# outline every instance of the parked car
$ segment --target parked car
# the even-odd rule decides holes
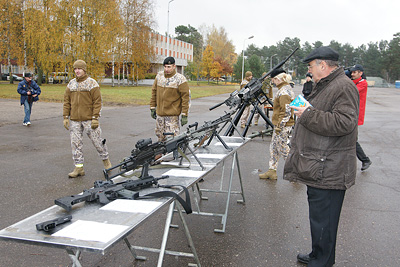
[[[11,76],[13,76],[13,80],[16,81],[22,81],[23,79],[23,78],[18,76],[14,74]]]
[[[7,81],[5,80],[9,80],[8,79],[9,74],[7,73],[2,73],[1,75],[1,79]]]

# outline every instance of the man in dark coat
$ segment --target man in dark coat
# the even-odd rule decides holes
[[[32,105],[34,101],[35,102],[39,100],[38,94],[39,96],[41,93],[41,91],[40,87],[36,84],[36,82],[32,80],[32,76],[31,73],[25,73],[24,78],[24,80],[19,83],[17,88],[17,92],[21,95],[20,100],[21,105],[24,105],[24,109],[25,115],[23,122],[24,127],[25,126],[30,126],[31,124],[30,117],[32,109]]]
[[[284,179],[294,182],[304,183],[307,187],[312,245],[311,253],[297,255],[298,261],[312,267],[331,266],[335,263],[335,256],[336,238],[340,215],[345,193],[355,182],[357,162],[356,154],[357,128],[359,104],[359,94],[355,85],[345,74],[343,68],[338,66],[339,54],[329,47],[319,47],[311,52],[302,62],[308,63],[308,70],[312,75],[316,84],[308,98],[305,107],[294,107],[297,118],[293,136],[291,140],[291,149],[284,168]]]
[[[312,75],[311,73],[307,73],[306,76],[306,81],[303,85],[303,88],[302,92],[304,96],[305,99],[307,99],[311,92],[313,87]]]

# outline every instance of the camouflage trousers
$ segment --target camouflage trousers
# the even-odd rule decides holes
[[[248,105],[244,110],[242,115],[240,119],[240,123],[241,125],[245,125],[247,122],[251,112],[254,107],[253,105]],[[255,124],[259,124],[258,123],[260,116],[260,114],[256,111],[255,115],[254,116],[254,120]],[[262,110],[264,110],[264,109],[263,105],[259,104],[258,103],[258,107]]]
[[[180,131],[179,116],[158,116],[157,114],[155,133],[158,138],[158,141],[163,141],[168,137],[163,134],[165,133],[173,133],[174,136],[179,135]]]
[[[75,165],[82,164],[84,163],[84,158],[82,148],[83,150],[83,135],[84,131],[92,142],[102,160],[105,160],[109,158],[109,154],[105,143],[105,139],[101,139],[101,130],[100,126],[95,129],[91,129],[91,120],[83,121],[76,121],[70,120],[70,133],[72,153],[73,158]]]
[[[247,105],[242,114],[241,119],[240,117],[240,122],[241,126],[242,126],[246,125],[250,112],[250,110],[252,106],[253,105]]]
[[[292,125],[287,127],[282,128],[280,133],[276,133],[274,129],[270,145],[270,152],[269,169],[272,169],[277,170],[278,162],[281,156],[285,161],[288,156],[290,149],[288,145],[289,137],[292,129]]]
[[[257,124],[258,124],[259,119],[261,115],[260,116],[259,112],[256,112],[254,116],[254,123]],[[259,109],[263,111],[265,115],[267,115],[266,110],[264,106],[265,105],[259,104],[258,103],[258,107],[261,108]]]

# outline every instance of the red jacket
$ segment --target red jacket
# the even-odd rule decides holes
[[[368,85],[366,80],[361,77],[353,81],[359,91],[360,102],[359,103],[359,112],[358,125],[363,125],[364,123],[365,112],[366,104],[367,91]]]

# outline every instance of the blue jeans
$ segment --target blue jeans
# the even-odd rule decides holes
[[[34,102],[29,103],[27,98],[24,103],[24,107],[25,115],[23,123],[31,122],[30,121],[30,117],[32,109],[32,103]]]

